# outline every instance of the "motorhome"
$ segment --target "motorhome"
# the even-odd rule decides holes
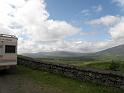
[[[18,41],[17,37],[16,37],[12,35],[0,34],[0,69],[7,69],[11,68],[16,67],[17,63],[17,39]]]

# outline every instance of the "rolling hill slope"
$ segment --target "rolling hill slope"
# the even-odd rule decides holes
[[[36,58],[42,57],[40,58],[45,57],[80,57],[86,54],[84,53],[71,52],[63,51],[55,51],[51,52],[45,52],[31,53],[26,53],[22,55],[31,57]]]
[[[115,59],[120,60],[124,60],[124,45],[118,45],[120,46],[116,46],[102,51],[91,54],[87,55],[90,57],[92,57],[98,59],[113,59],[114,60]]]
[[[94,53],[87,53],[89,54],[85,53],[78,53],[74,52],[60,51],[46,52],[33,53],[29,53],[23,54],[23,55],[35,58],[50,57],[77,57],[84,58],[82,57],[86,58],[84,57],[88,58],[99,59],[97,60],[101,59],[99,60],[104,59],[112,60],[113,59],[124,60],[124,45],[120,45],[115,47],[114,47],[101,51]]]

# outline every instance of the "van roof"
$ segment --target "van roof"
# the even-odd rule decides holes
[[[1,34],[0,33],[0,37],[14,38],[17,39],[17,37],[13,35]]]

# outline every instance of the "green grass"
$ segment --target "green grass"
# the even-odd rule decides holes
[[[56,63],[62,64],[66,64],[82,67],[89,67],[99,69],[106,70],[110,70],[109,67],[112,61],[113,60],[106,60],[108,59],[100,60],[88,60],[88,61],[81,59],[75,58],[77,59],[71,58],[73,59],[69,58],[39,58],[39,60],[41,60],[45,62],[49,62],[53,63],[57,64]],[[124,61],[114,60],[116,62],[120,65],[119,70],[119,71],[124,72]]]
[[[90,83],[82,82],[75,80],[69,78],[54,74],[49,73],[44,71],[32,70],[32,69],[21,66],[18,66],[17,68],[20,74],[25,75],[23,76],[30,77],[33,81],[34,82],[38,84],[38,85],[46,89],[47,89],[48,93],[123,93],[123,91],[119,89],[110,87],[107,87],[100,85]]]
[[[89,67],[101,69],[107,69],[105,70],[109,69],[109,67],[111,63],[112,62],[93,62],[89,64],[86,65]]]
[[[93,62],[86,65],[85,66],[94,68],[106,70],[110,70],[111,61],[109,62]],[[117,62],[117,63],[119,66],[119,70],[117,70],[123,73],[124,71],[124,62]]]

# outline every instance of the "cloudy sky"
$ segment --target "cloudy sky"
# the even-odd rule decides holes
[[[18,38],[18,52],[21,53],[33,52],[60,51],[69,51],[86,53],[89,52],[94,52],[106,49],[115,46],[122,44],[124,44],[124,0],[0,0],[0,34],[9,34],[16,35]]]

